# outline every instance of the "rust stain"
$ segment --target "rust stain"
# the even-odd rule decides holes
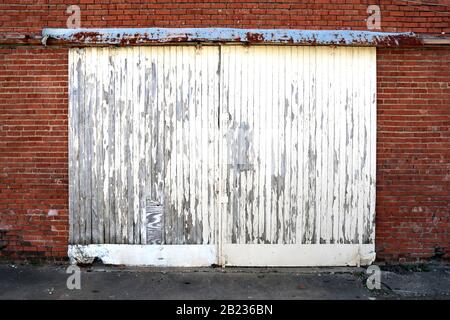
[[[190,39],[188,35],[187,34],[185,35],[180,35],[176,37],[171,37],[165,41],[174,42],[189,42],[189,38]]]
[[[41,44],[41,37],[33,34],[16,34],[18,33],[10,34],[6,33],[4,34],[0,34],[0,44],[3,45],[37,45]]]
[[[74,40],[81,41],[87,40],[91,38],[101,37],[101,34],[97,32],[78,32],[73,35]]]
[[[247,41],[253,43],[260,43],[264,41],[264,38],[263,34],[259,33],[247,32],[246,34],[247,38]]]
[[[339,40],[339,44],[340,44],[344,45],[346,42],[344,38],[342,38]]]
[[[376,38],[375,45],[382,46],[423,46],[423,41],[419,38],[415,37],[411,37],[403,35],[399,35],[395,36],[388,36],[380,39]]]
[[[337,46],[366,46],[393,47],[397,46],[414,47],[426,45],[422,37],[409,33],[389,33],[361,31],[336,30],[330,31],[294,30],[223,29],[201,29],[150,29],[135,29],[129,30],[125,29],[105,30],[106,31],[88,29],[71,32],[65,32],[55,28],[56,34],[43,33],[45,44],[76,45],[74,46],[113,45],[121,46],[153,44],[162,43],[166,44],[175,43],[212,43],[273,44],[307,45],[316,46],[322,45]],[[21,41],[27,42],[28,38]]]
[[[294,44],[294,39],[291,37],[289,37],[286,41],[286,43],[290,44]]]

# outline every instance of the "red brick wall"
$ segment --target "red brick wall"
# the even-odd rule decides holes
[[[449,151],[449,105],[450,53],[448,47],[436,47],[429,49],[378,49],[378,111],[376,244],[379,259],[391,261],[423,259],[433,257],[435,253],[444,252],[449,256],[449,212],[450,196],[448,191],[450,166]],[[0,257],[25,258],[53,257],[65,258],[68,237],[67,80],[67,48],[20,47],[0,47]],[[360,0],[258,1],[168,1],[80,0],[76,1],[18,0],[10,2],[0,1],[0,34],[40,34],[42,27],[65,27],[68,15],[65,11],[68,4],[79,4],[81,8],[81,27],[218,27],[328,29],[366,29],[367,1]],[[373,1],[381,6],[381,31],[448,32],[450,24],[448,13],[450,6],[420,5],[399,0],[395,1]],[[427,0],[423,2],[438,4],[445,1]]]
[[[377,93],[378,97],[377,140],[377,183],[376,234],[377,254],[379,259],[394,260],[401,259],[412,260],[431,257],[440,252],[450,255],[450,192],[449,188],[450,166],[450,47],[428,49],[378,49],[377,54]]]
[[[67,50],[23,47],[10,49],[0,49],[0,256],[9,256],[13,258],[26,257],[57,257],[66,256],[68,233],[68,167],[67,138],[68,134],[67,121],[68,104],[67,91]]]
[[[405,31],[438,33],[450,31],[449,15],[450,5],[447,0],[414,0],[410,1],[398,0],[277,0],[234,0],[226,1],[160,0],[156,1],[140,0],[75,0],[71,1],[53,0],[11,0],[6,4],[0,4],[0,27],[7,31],[29,32],[40,33],[42,26],[65,28],[68,15],[64,12],[68,5],[79,5],[81,12],[82,27],[212,27],[273,28],[323,29],[366,29],[367,5],[372,4],[380,6],[382,17],[382,31]],[[421,2],[429,5],[421,5],[416,2]]]

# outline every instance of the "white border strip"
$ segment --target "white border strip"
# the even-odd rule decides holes
[[[115,244],[91,244],[89,245],[69,245],[68,250],[68,255],[71,263],[79,263],[88,264],[93,262],[95,258],[100,259],[104,264],[117,265],[142,266],[160,266],[199,267],[210,266],[217,263],[217,245],[137,245]]]
[[[223,253],[225,257],[225,265],[230,266],[275,266],[280,267],[285,266],[289,267],[312,266],[351,266],[370,265],[375,259],[375,248],[374,244],[274,244],[223,244]]]
[[[370,265],[375,259],[375,244],[241,244],[223,244],[223,251],[226,266],[262,266],[290,267],[315,266],[353,266]],[[68,245],[68,255],[72,263],[81,263],[88,264],[93,262],[95,258],[100,259],[104,264],[117,265],[142,266],[183,267],[203,267],[218,263],[218,253],[216,245],[136,245],[114,244],[93,244],[89,245]]]

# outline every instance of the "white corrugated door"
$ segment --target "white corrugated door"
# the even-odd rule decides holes
[[[220,165],[221,215],[222,219],[221,248],[222,263],[229,265],[264,266],[285,266],[338,265],[368,263],[374,259],[375,143],[375,97],[376,71],[375,48],[290,47],[286,46],[223,46],[221,53],[221,105]]]
[[[248,266],[310,266],[370,263],[374,257],[375,167],[375,48],[367,48],[223,45],[219,46],[163,46],[116,48],[87,48],[70,50],[69,131],[70,256],[77,258],[100,257],[105,263],[141,265],[205,266],[213,263]]]
[[[70,69],[70,153],[70,243],[77,246],[70,248],[70,253],[77,256],[99,256],[104,262],[119,264],[182,265],[186,266],[209,265],[217,262],[218,228],[217,180],[218,165],[219,47],[171,46],[152,46],[148,47],[71,49],[69,57]],[[84,249],[84,255],[77,254]]]

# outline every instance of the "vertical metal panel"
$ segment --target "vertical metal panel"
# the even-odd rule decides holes
[[[224,227],[222,240],[226,243],[235,244],[350,244],[373,243],[375,180],[375,48],[287,47],[272,46],[260,47],[223,46],[221,56],[221,121],[222,125],[220,145],[222,189],[226,196],[226,208],[222,211]]]
[[[215,223],[217,213],[218,123],[218,79],[219,51],[217,47],[200,47],[166,47],[98,48],[71,49],[69,54],[70,74],[70,212],[71,225],[70,242],[77,244],[104,243],[131,244],[159,243],[172,244],[203,244],[215,243],[218,227]],[[147,201],[161,206],[163,210],[151,210],[152,206],[146,206]],[[147,215],[162,213],[163,217],[150,217],[151,225],[147,227]],[[160,239],[155,239],[155,227],[162,227]],[[147,229],[151,230],[151,237],[146,241]]]
[[[375,48],[288,47],[276,46],[245,47],[241,46],[203,47],[165,46],[160,47],[106,48],[70,49],[69,141],[70,147],[70,242],[76,244],[106,243],[117,244],[267,244],[374,244],[376,111],[375,106]]]

